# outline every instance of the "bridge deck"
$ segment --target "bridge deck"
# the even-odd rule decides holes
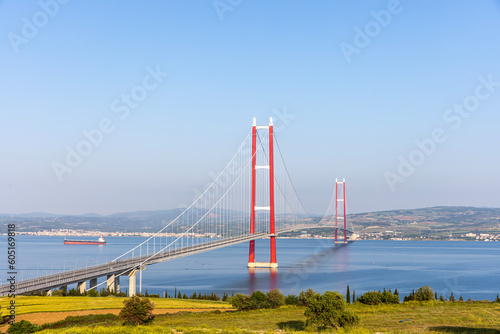
[[[186,247],[175,250],[168,250],[151,255],[145,255],[124,260],[112,261],[104,264],[71,270],[27,280],[21,281],[16,284],[16,294],[21,294],[33,291],[48,290],[60,287],[66,285],[73,284],[109,275],[125,275],[134,269],[157,263],[168,261],[190,255],[204,252],[245,242],[256,239],[260,239],[272,236],[265,231],[260,233],[251,234],[220,240],[216,240],[198,245]],[[297,230],[319,228],[336,228],[333,226],[320,225],[308,226],[305,225],[301,226],[292,226],[280,229],[276,234]],[[10,284],[0,286],[0,296],[8,295]],[[352,231],[347,230],[347,232],[352,233]],[[336,229],[343,230],[341,227]]]

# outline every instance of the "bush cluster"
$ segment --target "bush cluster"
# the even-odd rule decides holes
[[[40,330],[41,330],[40,326],[33,324],[28,321],[24,320],[22,320],[14,323],[7,328],[7,333],[12,334],[19,334],[34,333]]]
[[[285,296],[277,289],[273,289],[266,294],[260,291],[256,291],[249,295],[241,294],[239,293],[227,299],[235,308],[242,311],[269,308],[277,308],[285,304]]]
[[[124,324],[131,325],[137,325],[146,324],[150,322],[154,317],[152,312],[155,305],[146,297],[142,297],[134,296],[129,299],[125,300],[123,309],[119,312],[119,317],[124,320]]]
[[[315,295],[316,293],[313,289],[309,289],[305,291],[301,291],[298,296],[293,294],[289,294],[285,299],[285,304],[288,305],[306,306],[308,305],[308,301],[311,297]]]
[[[389,290],[385,290],[385,288],[383,292],[379,291],[369,291],[357,298],[357,302],[364,304],[372,305],[385,304],[399,304],[400,302],[399,295],[396,288],[394,294]]]
[[[418,288],[418,289],[415,293],[414,289],[409,295],[404,297],[404,302],[411,301],[431,301],[435,299],[433,289],[426,285],[426,286]]]
[[[173,297],[168,294],[168,290],[165,290],[165,298],[189,299],[208,300],[216,301],[220,301],[221,299],[218,295],[212,292],[213,293],[207,294],[209,293],[202,294],[201,292],[197,293],[195,292],[191,295],[182,294],[180,290],[178,292],[176,287],[175,290],[174,295]],[[228,298],[228,294],[224,293],[222,299],[224,301]],[[146,293],[147,295],[147,291],[146,289]]]
[[[359,316],[352,311],[346,308],[346,302],[343,295],[332,291],[326,291],[323,295],[319,294],[315,294],[310,298],[308,299],[305,314],[307,318],[306,325],[308,326],[313,325],[326,327],[330,326],[336,329],[343,327],[354,325],[359,323]]]

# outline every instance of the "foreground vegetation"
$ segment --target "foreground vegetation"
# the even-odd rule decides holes
[[[116,315],[110,314],[69,317],[62,321],[44,325],[41,333],[186,333],[249,333],[257,331],[269,332],[278,331],[295,332],[318,331],[315,327],[307,326],[307,319],[305,315],[306,306],[287,305],[279,308],[229,312],[209,311],[201,313],[181,312],[174,314],[166,314],[156,315],[149,325],[137,327],[133,326],[123,326],[123,319]],[[387,304],[369,305],[360,303],[346,304],[346,310],[359,315],[359,324],[346,329],[341,329],[338,333],[402,332],[407,333],[471,333],[500,334],[500,302],[449,302],[432,300],[423,302],[411,301],[400,304]],[[203,308],[208,304],[204,301],[187,301],[192,308]],[[108,299],[115,299],[123,305],[123,298],[88,298],[106,303]],[[165,298],[151,298],[157,308]],[[50,307],[58,310],[56,298],[45,298],[55,304]],[[75,301],[76,297],[66,297],[65,299],[73,299],[73,307],[82,300]],[[216,303],[221,307],[232,307],[227,303]],[[333,328],[319,328],[324,332],[332,332]],[[44,298],[30,300],[34,303],[41,302]]]
[[[73,317],[57,323],[45,325],[44,330],[38,333],[181,333],[250,333],[256,331],[273,331],[284,330],[288,332],[314,331],[306,326],[305,307],[291,306],[285,306],[280,308],[248,311],[195,313],[183,312],[177,314],[157,315],[150,325],[138,327],[122,326],[122,320],[116,315],[87,316]],[[338,331],[340,333],[402,332],[409,333],[417,332],[422,333],[478,333],[493,334],[500,333],[500,307],[499,303],[475,302],[411,302],[400,304],[394,304],[366,305],[357,303],[346,307],[360,316],[360,323],[356,326]],[[326,329],[325,332],[331,332],[333,329]]]

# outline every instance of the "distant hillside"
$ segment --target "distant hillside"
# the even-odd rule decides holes
[[[451,234],[470,233],[500,233],[500,208],[483,208],[459,206],[441,206],[435,207],[407,210],[396,210],[354,214],[348,216],[349,222],[353,224],[357,231],[366,233],[383,231],[387,230],[398,231],[408,236],[413,236],[429,234],[433,234],[437,235],[445,233]]]
[[[412,237],[432,234],[436,235],[445,235],[461,233],[500,233],[500,208],[452,207],[445,207],[444,206],[409,210],[396,210],[354,214],[348,215],[348,223],[358,233],[376,233],[390,231]],[[105,232],[156,232],[182,212],[182,208],[176,209],[148,211],[122,212],[104,216],[96,214],[77,215],[73,216],[43,213],[32,213],[20,215],[0,215],[1,232],[5,233],[7,223],[16,223],[18,231],[28,231],[32,232],[44,230],[59,229],[99,230]],[[232,212],[229,214],[242,216],[238,213]]]

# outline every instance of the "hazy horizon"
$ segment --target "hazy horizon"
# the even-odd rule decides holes
[[[94,212],[74,213],[52,212],[31,212],[11,213],[1,212],[0,215],[7,216],[11,215],[16,216],[25,216],[39,214],[57,215],[66,216],[81,216],[96,215],[100,216],[105,217],[117,214],[129,213],[142,212],[147,212],[166,211],[181,210],[185,208],[171,208],[169,209],[158,209],[146,210],[124,211],[108,213],[103,214]],[[466,206],[468,205],[460,206],[445,206],[437,205],[430,207],[404,208],[398,208],[383,210],[371,211],[355,212],[351,212],[348,214],[361,214],[373,212],[393,211],[404,210],[415,210],[431,208],[436,207],[464,207],[482,209],[496,209],[500,208],[500,207],[477,206]],[[316,213],[308,213],[313,217],[319,218],[322,217],[326,214],[324,213]],[[331,214],[326,215],[330,216]]]

